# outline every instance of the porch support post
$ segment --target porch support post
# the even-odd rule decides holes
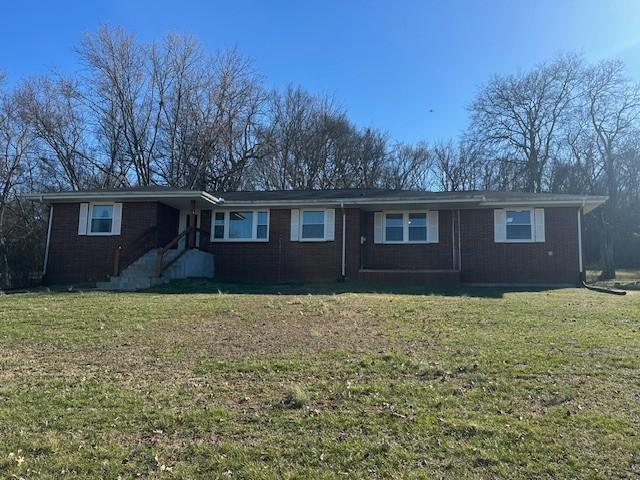
[[[196,209],[196,204],[195,200],[191,200],[191,211],[187,228],[190,228],[188,239],[189,250],[195,248],[195,242],[196,228],[197,222],[195,221]]]

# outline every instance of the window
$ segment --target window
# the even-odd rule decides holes
[[[545,242],[545,208],[512,208],[510,209],[494,209],[494,235],[496,243],[520,243]]]
[[[304,240],[309,240],[324,239],[325,233],[325,220],[324,216],[325,214],[324,210],[313,211],[311,210],[306,210],[302,212],[302,223],[301,238]]]
[[[216,212],[214,219],[214,225],[213,229],[214,233],[214,239],[224,239],[225,225],[225,212]]]
[[[404,214],[387,214],[385,220],[385,240],[388,242],[400,242],[404,241]]]
[[[253,215],[253,211],[237,211],[235,212],[229,212],[229,239],[252,239]]]
[[[112,232],[113,220],[113,204],[108,204],[102,205],[96,204],[91,207],[90,233],[105,234],[109,234]]]
[[[427,217],[426,213],[409,213],[408,218],[408,234],[409,241],[423,241],[423,242],[427,240]]]
[[[242,211],[215,211],[212,218],[212,226],[213,236],[211,241],[267,241],[269,228],[269,211],[244,210]]]
[[[268,216],[267,212],[261,211],[257,213],[257,218],[256,239],[267,239],[268,233]]]
[[[331,208],[327,208],[321,209],[316,207],[312,209],[298,209],[292,208],[290,211],[291,218],[290,229],[290,240],[294,242],[300,241],[305,242],[319,242],[334,241],[335,237],[335,209]]]
[[[438,243],[439,239],[438,226],[438,211],[433,211],[411,212],[376,212],[374,216],[374,243]]]
[[[533,240],[532,231],[532,223],[531,212],[528,208],[527,210],[507,210],[506,215],[506,240]]]
[[[117,236],[121,234],[122,218],[122,210],[123,204],[119,202],[107,202],[103,201],[98,203],[81,202],[79,205],[78,230],[78,235],[101,236]]]

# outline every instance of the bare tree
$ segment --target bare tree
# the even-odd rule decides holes
[[[602,169],[605,179],[604,183],[609,200],[601,211],[603,234],[601,254],[602,269],[601,279],[615,278],[614,236],[619,219],[620,183],[620,172],[619,158],[625,142],[625,137],[635,131],[640,114],[640,85],[632,83],[625,74],[624,65],[621,61],[613,60],[602,62],[586,70],[584,78],[585,87],[583,99],[584,114],[588,118],[596,147],[599,154]]]
[[[396,189],[411,189],[428,188],[429,172],[432,166],[433,158],[426,143],[419,143],[414,146],[398,143],[391,153],[386,167],[386,171],[384,177],[384,183],[386,187]]]
[[[9,204],[16,193],[16,187],[19,185],[32,141],[29,129],[22,120],[18,110],[15,95],[0,90],[0,287],[6,288],[11,285],[10,277],[7,224],[6,223]]]
[[[402,152],[398,151],[396,158],[401,163],[394,172],[389,172],[389,163],[392,159],[392,155],[389,150],[387,135],[375,129],[369,128],[360,133],[355,127],[351,127],[351,141],[342,153],[342,162],[350,166],[338,178],[344,187],[372,188],[382,186],[391,182],[401,183],[415,187],[417,183],[418,171],[423,171],[427,168],[426,161],[420,154],[421,146],[413,148],[408,147]]]
[[[214,127],[214,132],[220,132],[211,152],[206,154],[206,186],[213,190],[235,190],[243,187],[246,181],[245,173],[253,161],[259,160],[264,153],[258,136],[265,114],[265,104],[267,97],[262,87],[260,77],[254,71],[250,62],[233,50],[221,53],[215,60],[215,88],[210,95],[217,123]]]
[[[456,144],[451,140],[447,142],[441,142],[434,145],[432,149],[432,155],[434,160],[433,169],[437,188],[444,191],[457,191],[472,190],[478,188],[482,175],[482,166],[487,163],[482,155],[479,146],[472,142],[462,141]]]
[[[486,144],[494,147],[505,157],[521,166],[524,174],[524,187],[527,191],[538,192],[544,188],[543,181],[545,170],[557,144],[559,127],[570,103],[574,99],[582,61],[575,57],[566,56],[558,58],[552,62],[543,64],[529,72],[522,74],[494,77],[484,86],[471,106],[472,126],[476,138]]]
[[[117,124],[117,130],[122,136],[122,143],[135,172],[136,183],[140,185],[150,185],[153,180],[153,160],[156,155],[161,114],[162,94],[166,73],[153,68],[157,65],[150,61],[150,47],[138,44],[132,35],[119,28],[113,29],[102,26],[95,35],[87,34],[77,52],[86,71],[81,91],[85,102],[99,117],[108,117],[113,124]]]
[[[87,146],[89,140],[87,120],[78,103],[75,86],[66,80],[61,78],[54,80],[44,77],[27,80],[20,90],[17,99],[23,119],[29,124],[38,142],[39,157],[45,169],[51,177],[56,179],[57,188],[77,190],[91,183],[87,177],[93,160]]]
[[[301,89],[289,87],[283,95],[273,91],[270,97],[269,116],[269,125],[261,130],[262,146],[265,155],[258,164],[256,171],[259,177],[258,186],[269,189],[310,189],[326,187],[333,183],[337,172],[341,174],[353,168],[350,161],[342,157],[343,146],[347,145],[351,128],[341,111],[330,97],[316,97]]]

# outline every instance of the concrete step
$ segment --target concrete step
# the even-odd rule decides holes
[[[174,279],[194,277],[201,277],[212,278],[214,273],[214,255],[198,250],[189,250],[164,271],[161,277],[155,277],[156,250],[151,250],[123,270],[119,277],[110,277],[109,282],[100,282],[96,283],[97,288],[110,290],[133,291],[148,288],[155,285],[167,283]],[[165,265],[183,252],[179,250],[170,250],[164,257],[163,261]]]

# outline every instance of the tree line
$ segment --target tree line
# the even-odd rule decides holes
[[[0,288],[29,281],[31,273],[39,271],[46,230],[46,213],[41,207],[19,199],[22,192],[157,185],[218,191],[249,189],[396,188],[452,191],[473,190],[504,190],[609,195],[609,201],[586,220],[585,248],[587,263],[600,265],[603,278],[613,278],[616,266],[640,267],[640,87],[627,74],[621,60],[607,60],[592,65],[577,55],[561,55],[524,72],[491,77],[478,91],[469,106],[469,128],[457,138],[411,144],[396,142],[378,128],[358,128],[332,96],[313,94],[299,87],[270,91],[252,62],[233,49],[209,54],[192,37],[172,34],[157,43],[143,43],[122,29],[105,27],[86,35],[75,51],[80,69],[72,74],[49,74],[20,80],[10,87],[0,79]]]

